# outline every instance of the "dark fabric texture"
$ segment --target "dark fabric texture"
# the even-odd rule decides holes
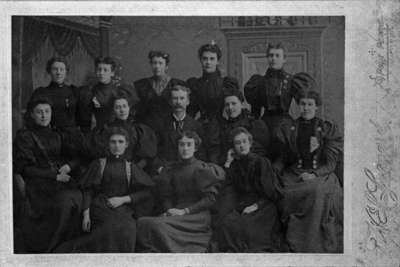
[[[84,210],[90,207],[89,211],[92,223],[92,227],[91,231],[74,240],[68,241],[57,248],[56,252],[62,253],[93,252],[117,252],[121,253],[126,252],[134,253],[136,242],[136,221],[135,219],[143,215],[150,215],[152,208],[152,199],[150,191],[153,184],[149,176],[135,165],[129,163],[131,167],[131,176],[128,180],[126,169],[126,159],[122,157],[116,158],[111,156],[107,158],[103,173],[101,171],[100,161],[97,160],[92,163],[82,181],[82,187],[84,192],[83,209]],[[120,197],[122,196],[129,196],[132,202],[114,209],[107,206],[107,199],[111,197]]]
[[[76,171],[79,166],[79,161],[72,158],[77,158],[75,144],[70,142],[70,138],[67,133],[61,133],[49,127],[43,127],[37,126],[30,129],[25,129],[18,132],[14,142],[14,170],[15,174],[21,174],[25,182],[26,196],[29,207],[21,217],[22,233],[27,252],[51,252],[58,244],[75,236],[79,227],[79,223],[82,199],[82,195],[78,188],[78,179],[79,175]],[[66,183],[56,181],[56,176],[60,167],[65,164],[68,164],[72,170],[70,174],[72,177],[70,181]]]
[[[208,145],[207,149],[209,158],[210,161],[221,165],[225,163],[228,150],[233,147],[230,134],[232,130],[238,127],[245,127],[253,136],[253,140],[252,151],[262,156],[268,156],[267,152],[270,142],[270,131],[263,121],[252,118],[243,110],[241,115],[234,119],[227,120],[227,119],[220,117],[216,118],[211,121],[207,132],[208,138]]]
[[[276,176],[268,159],[261,157],[251,152],[247,156],[234,160],[228,170],[224,188],[225,196],[220,199],[218,207],[220,219],[217,225],[216,236],[218,243],[219,250],[222,252],[269,252],[280,251],[281,247],[281,240],[282,232],[276,204],[281,196],[277,189],[278,184]],[[257,211],[247,214],[242,214],[243,210],[247,207],[257,203],[258,207]]]
[[[164,172],[158,182],[163,203],[163,211],[173,208],[183,209],[188,208],[189,214],[179,216],[157,217],[145,217],[138,220],[138,245],[143,252],[205,252],[207,248],[212,233],[210,225],[211,219],[209,209],[215,202],[220,184],[225,175],[224,171],[216,165],[208,164],[193,158],[192,160],[176,163]]]
[[[294,252],[327,253],[337,253],[343,250],[342,238],[343,220],[343,191],[334,172],[338,158],[343,149],[342,139],[333,123],[315,118],[309,122],[313,130],[301,132],[299,130],[310,128],[302,126],[303,122],[300,119],[288,124],[282,124],[278,136],[283,148],[281,156],[274,164],[276,169],[280,174],[280,179],[283,186],[282,192],[283,197],[280,203],[282,222],[287,230],[286,237],[290,250]],[[318,140],[319,147],[311,152],[311,148],[298,145],[298,140],[306,140],[312,137]],[[299,175],[305,172],[316,174],[316,179],[306,181],[302,180]],[[306,168],[311,164],[306,161],[312,158],[312,168]]]

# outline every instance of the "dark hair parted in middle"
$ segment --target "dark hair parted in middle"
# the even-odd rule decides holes
[[[275,44],[269,43],[266,50],[266,55],[268,58],[269,52],[272,49],[282,49],[283,53],[283,56],[286,57],[287,51],[287,49],[285,47],[282,43],[277,43]]]
[[[116,70],[117,64],[114,58],[110,57],[99,57],[95,59],[95,67],[96,69],[99,64],[104,64],[111,65],[111,70],[114,71]]]
[[[186,137],[190,139],[194,139],[195,145],[195,149],[197,150],[200,146],[202,142],[202,141],[198,134],[194,131],[182,131],[184,132],[180,133],[177,139],[178,143],[183,137]]]
[[[237,127],[233,129],[232,129],[230,133],[230,140],[233,146],[234,144],[234,138],[240,134],[244,133],[245,134],[247,135],[250,142],[251,144],[253,140],[253,136],[252,135],[246,128],[242,127]]]
[[[180,90],[186,92],[188,97],[190,97],[191,92],[190,88],[189,88],[186,86],[182,84],[177,84],[172,87],[171,88],[169,91],[169,98],[173,97],[172,96],[171,92],[172,93],[174,91],[178,91]]]
[[[219,46],[216,44],[210,43],[212,44],[205,44],[200,47],[198,51],[198,55],[199,59],[201,59],[204,52],[207,52],[216,53],[218,61],[219,60],[220,60],[222,56],[222,52]]]
[[[128,131],[121,127],[109,127],[107,131],[107,140],[109,141],[112,136],[115,135],[120,135],[125,137],[127,143],[128,142],[130,137]]]
[[[59,62],[64,64],[67,72],[68,70],[69,72],[69,65],[65,58],[59,57],[53,57],[49,59],[46,64],[46,72],[50,74],[52,66],[55,62]]]
[[[166,61],[166,65],[168,65],[170,61],[170,55],[167,53],[163,51],[155,50],[153,50],[149,52],[148,57],[148,58],[150,62],[151,64],[151,62],[154,57],[158,57],[162,58]]]

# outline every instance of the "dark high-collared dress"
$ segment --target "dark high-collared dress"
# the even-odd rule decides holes
[[[183,209],[188,208],[189,214],[178,216],[143,217],[138,220],[138,247],[141,251],[148,252],[205,252],[207,248],[212,234],[211,223],[210,208],[215,202],[221,180],[223,180],[225,175],[223,169],[213,164],[209,164],[194,158],[176,163],[164,171],[165,178],[161,188],[164,211],[173,208]]]
[[[185,85],[184,81],[166,76],[161,79],[159,79],[152,77],[141,79],[134,82],[134,85],[139,101],[136,107],[136,117],[137,121],[145,124],[150,126],[151,128],[156,129],[160,128],[160,124],[162,124],[163,119],[171,113],[171,108],[169,103],[170,97],[170,90],[173,86],[178,85]]]
[[[45,98],[49,99],[52,103],[52,120],[51,124],[56,127],[63,130],[66,129],[71,129],[77,126],[85,126],[83,121],[80,120],[78,107],[79,108],[78,101],[79,103],[79,89],[72,85],[63,84],[59,84],[52,82],[46,87],[40,87],[35,90],[32,94],[30,101],[40,98]]]
[[[276,169],[280,172],[280,177],[283,188],[283,197],[280,203],[282,211],[281,219],[287,229],[286,238],[291,251],[296,252],[329,253],[341,252],[343,247],[342,240],[343,206],[343,192],[337,177],[334,173],[338,159],[343,147],[342,139],[333,123],[317,118],[306,120],[300,118],[293,122],[282,124],[278,133],[278,137],[283,146],[280,156],[274,164]],[[316,179],[304,181],[298,175],[305,172],[316,174]]]
[[[124,129],[128,132],[130,139],[128,148],[126,149],[125,156],[127,160],[137,162],[143,159],[151,161],[157,154],[157,138],[155,132],[149,127],[147,125],[135,122],[130,116],[127,120],[114,119],[113,121],[107,123],[102,127],[97,127],[93,130],[91,135],[88,139],[90,153],[92,158],[98,158],[108,156],[109,146],[108,138],[110,130],[114,127],[120,127]]]
[[[238,127],[245,127],[253,136],[253,140],[252,151],[261,156],[267,156],[268,149],[270,141],[270,132],[265,123],[261,120],[257,120],[252,117],[244,110],[237,118],[227,119],[221,116],[215,118],[211,121],[209,129],[207,133],[209,142],[208,150],[209,160],[212,162],[222,165],[225,163],[228,150],[233,147],[230,134],[232,130]]]
[[[134,164],[129,162],[123,157],[109,156],[109,157],[96,160],[92,162],[87,172],[82,181],[82,188],[84,193],[83,204],[83,210],[89,209],[91,220],[91,231],[76,239],[64,243],[57,248],[56,252],[62,253],[93,252],[98,252],[131,253],[135,252],[136,236],[136,218],[145,215],[150,215],[152,208],[152,199],[150,190],[153,184],[149,176],[142,170]],[[113,197],[120,197],[128,195],[131,199],[131,203],[120,206],[116,208],[112,208],[107,205],[107,199]]]
[[[275,252],[280,250],[281,246],[281,233],[280,220],[276,204],[280,196],[276,187],[277,183],[277,179],[269,160],[253,153],[252,153],[234,160],[231,165],[226,171],[226,179],[224,187],[225,198],[220,199],[231,203],[220,203],[226,209],[221,216],[215,235],[216,235],[220,252],[240,252],[244,253],[261,252]],[[259,209],[251,213],[247,214],[242,214],[243,210],[247,207],[256,203]]]
[[[13,161],[15,174],[20,174],[23,178],[26,184],[26,194],[30,207],[22,218],[21,229],[24,241],[26,252],[51,252],[60,243],[72,238],[79,232],[82,196],[78,186],[78,181],[79,173],[77,172],[79,163],[77,159],[78,150],[76,141],[69,133],[60,131],[49,127],[43,127],[37,125],[18,131],[14,142]],[[72,178],[69,182],[65,183],[56,181],[58,169],[65,164],[68,164],[72,170],[70,174]]]

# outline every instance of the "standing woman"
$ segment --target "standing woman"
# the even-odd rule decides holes
[[[169,89],[176,85],[184,85],[184,81],[170,77],[167,73],[170,60],[170,57],[168,53],[161,51],[149,51],[148,57],[153,74],[151,77],[142,79],[135,81],[134,85],[139,98],[139,102],[136,108],[136,117],[138,121],[146,124],[155,129],[159,129],[164,117],[168,116],[170,114],[171,110],[169,103]]]
[[[115,127],[109,131],[109,156],[93,161],[82,180],[82,188],[84,192],[83,199],[83,212],[82,227],[83,231],[88,233],[76,239],[65,243],[58,247],[56,252],[70,252],[74,253],[79,252],[112,252],[119,253],[126,252],[131,253],[135,252],[136,236],[136,223],[135,218],[150,214],[152,209],[150,188],[154,185],[148,175],[134,164],[126,160],[125,154],[126,150],[129,145],[129,139],[128,132],[121,128]]]
[[[127,131],[129,135],[129,144],[125,152],[126,159],[134,162],[139,166],[143,168],[147,165],[147,163],[157,155],[157,138],[155,133],[151,128],[144,124],[138,123],[134,120],[132,112],[133,104],[130,96],[125,91],[119,91],[113,100],[113,106],[114,120],[108,122],[102,127],[96,127],[93,131],[90,142],[91,142],[91,149],[93,153],[92,157],[97,158],[103,157],[107,155],[109,151],[108,139],[110,130],[115,127],[120,127]]]
[[[237,80],[231,77],[222,77],[219,69],[218,68],[222,55],[221,50],[218,45],[213,42],[210,44],[206,44],[201,46],[198,51],[198,55],[203,71],[202,76],[198,78],[193,77],[188,79],[187,83],[192,92],[191,99],[191,104],[189,107],[188,113],[194,118],[196,118],[196,114],[200,111],[200,120],[206,123],[211,120],[214,116],[222,111],[223,94],[222,89],[224,85],[238,88],[239,86]]]
[[[85,122],[80,120],[78,108],[79,94],[78,88],[72,85],[64,84],[69,70],[69,66],[66,60],[60,57],[52,57],[47,61],[46,68],[47,73],[51,76],[51,83],[46,87],[40,87],[35,90],[31,96],[30,101],[44,97],[49,99],[52,103],[52,116],[51,125],[63,130],[71,130],[78,126],[86,127]]]
[[[280,205],[282,209],[282,215],[281,219],[287,229],[286,238],[291,252],[336,253],[341,252],[343,247],[342,241],[343,213],[343,192],[337,177],[334,172],[340,155],[342,151],[342,139],[338,132],[336,125],[331,122],[316,117],[316,112],[321,104],[321,99],[317,92],[303,89],[299,94],[299,102],[301,117],[294,121],[282,123],[277,136],[282,145],[281,154],[273,165],[280,175],[281,183],[284,187],[282,192],[283,196]]]
[[[180,160],[171,166],[163,170],[162,184],[160,188],[164,211],[159,217],[143,217],[138,220],[138,247],[145,252],[190,252],[195,253],[206,252],[212,234],[210,208],[215,202],[220,182],[225,176],[223,169],[214,164],[208,164],[195,158],[194,154],[201,142],[200,137],[194,132],[188,131],[182,133],[178,139],[178,149]]]
[[[251,152],[250,149],[252,145],[252,136],[246,128],[239,127],[234,129],[231,133],[230,140],[234,149],[230,149],[225,166],[227,168],[225,186],[226,197],[221,200],[231,200],[231,203],[220,203],[226,208],[231,207],[226,211],[227,215],[221,214],[221,222],[216,232],[220,252],[240,252],[244,253],[259,252],[270,252],[279,251],[280,247],[280,220],[276,204],[279,198],[279,194],[276,188],[276,176],[269,160]]]
[[[61,132],[55,129],[51,128],[52,108],[51,102],[47,99],[34,98],[28,105],[26,116],[26,127],[18,132],[14,141],[13,161],[15,174],[21,174],[26,184],[26,195],[30,205],[29,214],[25,214],[21,228],[24,241],[27,252],[52,252],[55,247],[61,243],[74,237],[79,231],[79,225],[82,195],[78,188],[77,173],[79,162],[77,158],[78,153],[77,146],[67,132]]]

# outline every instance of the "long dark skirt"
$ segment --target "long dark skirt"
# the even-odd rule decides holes
[[[171,252],[182,253],[186,252],[193,253],[197,253],[206,252],[212,234],[210,226],[211,219],[209,211],[203,211],[198,213],[180,216],[158,217],[143,217],[138,220],[138,250],[145,252]]]
[[[220,252],[241,252],[245,253],[264,252],[272,252],[279,251],[281,246],[280,242],[281,238],[281,230],[279,218],[275,204],[271,203],[270,202],[256,211],[248,214],[242,214],[235,210],[224,217],[221,222],[216,231],[216,237],[218,241],[218,247]]]
[[[333,173],[325,177],[318,177],[309,181],[299,181],[298,174],[291,170],[284,172],[283,179],[285,186],[282,192],[283,198],[280,203],[282,211],[282,221],[287,229],[286,237],[290,250],[294,252],[327,253],[338,253],[342,251],[343,247],[342,241],[343,219],[343,192],[339,184],[337,177]]]
[[[47,252],[52,252],[56,246],[77,236],[79,232],[81,213],[82,194],[79,190],[73,189],[59,190],[55,195],[51,196],[42,194],[41,196],[33,194],[31,190],[29,192],[28,203],[35,203],[27,209],[22,220],[20,231],[21,240],[23,240],[26,252],[40,253]],[[43,207],[38,208],[39,205]]]
[[[90,214],[92,226],[90,233],[86,233],[77,239],[66,242],[59,246],[54,252],[61,253],[132,253],[135,251],[136,235],[136,220],[132,217],[133,211],[129,206],[123,205],[115,209],[109,208],[106,204],[106,198],[95,198],[90,207]]]

